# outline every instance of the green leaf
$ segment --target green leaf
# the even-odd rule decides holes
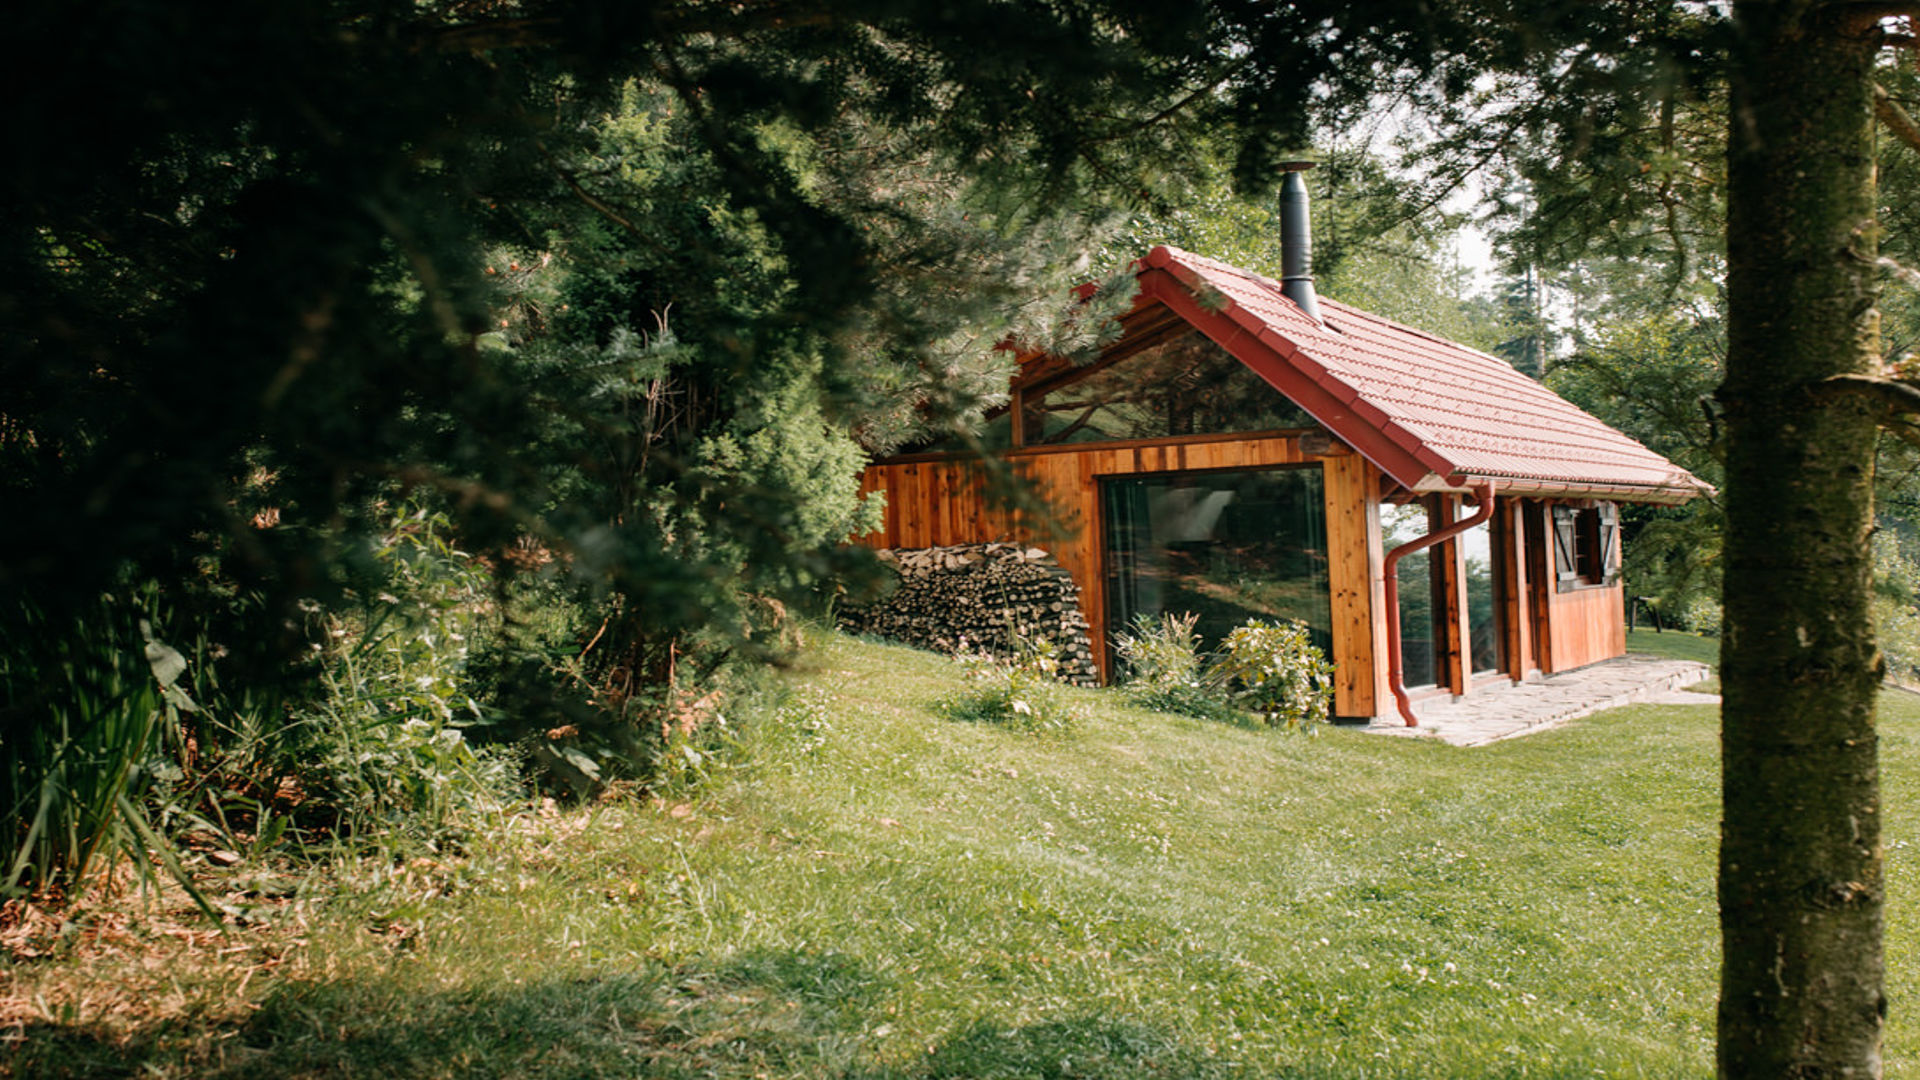
[[[162,687],[171,687],[186,672],[188,665],[184,656],[177,650],[151,637],[148,630],[148,624],[142,619],[141,626],[143,634],[148,636],[144,649],[145,658]]]
[[[576,747],[569,746],[560,749],[557,754],[590,781],[596,782],[600,781],[600,767],[593,759]]]
[[[196,713],[200,711],[198,706],[183,687],[177,685],[163,684],[162,689],[162,694],[167,703],[181,712]]]

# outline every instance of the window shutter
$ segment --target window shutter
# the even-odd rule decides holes
[[[1575,536],[1578,511],[1567,506],[1553,506],[1551,510],[1553,527],[1554,558],[1556,574],[1556,592],[1571,591],[1578,583]]]
[[[1604,574],[1603,583],[1613,585],[1619,578],[1622,557],[1618,506],[1612,503],[1602,503],[1598,509],[1601,564]]]

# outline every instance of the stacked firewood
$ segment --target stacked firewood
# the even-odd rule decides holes
[[[898,573],[898,587],[882,599],[867,605],[841,607],[837,619],[850,632],[872,634],[923,648],[946,652],[982,648],[1001,656],[1011,655],[1018,641],[1051,643],[1061,679],[1079,685],[1095,685],[1098,678],[1076,582],[1046,551],[1006,542],[916,549],[880,550],[878,556]]]

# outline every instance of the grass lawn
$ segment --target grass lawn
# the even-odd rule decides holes
[[[19,1075],[854,1078],[1387,1077],[1709,1077],[1717,958],[1713,871],[1718,818],[1715,708],[1632,707],[1476,750],[1334,730],[1310,739],[1136,712],[1107,692],[1074,692],[1087,717],[1073,733],[1032,735],[936,718],[929,704],[958,685],[952,665],[932,655],[828,636],[810,653],[773,718],[742,723],[746,753],[689,796],[527,816],[462,858],[348,868],[290,901],[233,894],[253,926],[227,936],[164,934],[100,918],[65,933],[50,958],[16,961],[0,983],[16,1033],[10,1066]],[[1919,1076],[1912,809],[1920,765],[1920,699],[1898,694],[1885,707],[1891,1021],[1887,1076]]]
[[[1677,659],[1694,660],[1718,667],[1720,652],[1720,638],[1672,630],[1661,632],[1643,629],[1628,631],[1627,645],[1629,652],[1644,653]]]
[[[1720,639],[1681,631],[1630,630],[1627,635],[1628,652],[1649,654],[1673,659],[1692,660],[1704,663],[1713,668],[1714,675],[1685,689],[1703,693],[1718,693],[1720,689],[1718,674]]]

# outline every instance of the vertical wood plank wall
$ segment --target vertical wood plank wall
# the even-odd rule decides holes
[[[1501,501],[1494,516],[1493,545],[1496,549],[1495,566],[1507,570],[1501,579],[1498,602],[1502,608],[1508,676],[1516,680],[1525,679],[1528,674],[1539,670],[1539,660],[1534,654],[1534,634],[1529,623],[1530,568],[1523,524],[1524,504],[1509,499]]]
[[[1624,586],[1616,585],[1584,587],[1561,593],[1548,593],[1551,671],[1564,671],[1625,654],[1626,648],[1624,610]]]
[[[1530,571],[1541,573],[1541,580],[1529,582],[1532,606],[1545,605],[1544,633],[1535,639],[1543,644],[1545,656],[1534,658],[1544,674],[1563,672],[1622,655],[1626,652],[1624,585],[1618,582],[1611,586],[1584,586],[1563,592],[1555,588],[1555,556],[1553,550],[1552,500],[1525,500],[1520,506],[1529,540],[1540,546],[1525,562]]]
[[[1384,608],[1378,493],[1380,485],[1378,470],[1358,454],[1350,453],[1323,457],[1330,601],[1335,669],[1335,715],[1350,717],[1376,716],[1385,698],[1386,660],[1384,620],[1373,617]]]
[[[1436,652],[1445,670],[1438,672],[1440,685],[1456,696],[1466,694],[1471,687],[1470,641],[1466,626],[1466,614],[1468,610],[1466,570],[1463,546],[1454,538],[1437,545],[1440,565],[1435,568],[1440,584],[1436,594],[1444,629],[1444,641],[1436,641]],[[1439,499],[1439,512],[1435,518],[1435,529],[1444,528],[1471,515],[1459,496],[1448,496]]]
[[[1126,443],[1087,444],[1007,451],[1002,459],[1052,508],[1052,522],[1006,507],[982,462],[932,457],[874,464],[862,475],[861,492],[886,491],[885,526],[854,541],[875,548],[911,548],[1011,540],[1047,548],[1080,586],[1097,660],[1105,670],[1105,596],[1098,479],[1149,473],[1319,463],[1323,465],[1333,657],[1336,663],[1335,713],[1344,717],[1371,717],[1378,711],[1384,653],[1373,612],[1379,608],[1378,470],[1338,443],[1327,454],[1303,454],[1297,435],[1208,436]]]

